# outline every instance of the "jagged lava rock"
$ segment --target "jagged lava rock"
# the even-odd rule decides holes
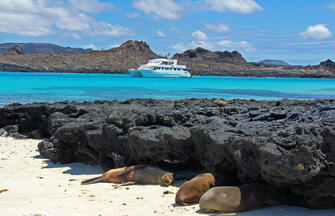
[[[231,100],[224,107],[215,103],[215,99],[188,99],[175,101],[144,99],[134,99],[123,102],[115,101],[71,102],[20,104],[8,105],[0,109],[0,128],[13,128],[20,133],[29,137],[38,135],[48,139],[39,145],[40,153],[55,162],[67,163],[77,161],[100,165],[106,169],[140,163],[152,164],[173,169],[185,168],[207,172],[213,172],[218,180],[218,185],[237,185],[263,181],[287,191],[294,203],[312,208],[335,208],[335,100],[298,101],[294,100],[266,101],[244,100]]]

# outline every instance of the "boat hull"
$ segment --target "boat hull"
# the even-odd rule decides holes
[[[132,69],[128,69],[129,74],[134,77],[143,77],[140,70]]]
[[[166,72],[166,71],[149,70],[145,69],[147,70],[140,70],[140,72],[143,77],[152,78],[187,78],[191,77],[191,74],[189,72],[185,71],[179,71],[174,73],[173,71]]]

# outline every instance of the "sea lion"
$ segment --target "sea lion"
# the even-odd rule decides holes
[[[285,192],[279,188],[265,183],[254,183],[250,184],[235,187],[235,186],[214,187],[207,191],[200,199],[199,203],[200,211],[205,212],[212,212],[216,211],[225,212],[239,212],[251,210],[259,208],[268,207],[279,205],[284,203]]]
[[[173,173],[167,172],[155,167],[147,165],[134,165],[134,166],[118,168],[116,169],[112,169],[106,172],[101,176],[86,180],[82,182],[83,185],[103,182],[116,183],[124,183],[129,182],[127,183],[142,184],[154,184],[171,185],[173,182]]]
[[[176,195],[175,200],[176,204],[181,205],[188,205],[198,203],[200,198],[205,192],[211,188],[211,186],[215,186],[215,180],[214,176],[210,173],[203,173],[205,174],[200,174],[191,179],[191,180],[184,182],[178,191]]]
[[[216,101],[215,99],[213,103],[221,107],[227,106],[229,103],[226,101],[222,99],[216,99]]]

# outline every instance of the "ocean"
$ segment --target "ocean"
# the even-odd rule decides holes
[[[201,76],[197,78],[138,78],[127,75],[95,74],[44,73],[0,72],[0,106],[16,102],[22,103],[39,102],[51,102],[69,100],[82,101],[105,100],[126,100],[132,98],[178,99],[189,98],[222,98],[226,100],[237,99],[276,100],[285,98],[292,99],[316,99],[335,98],[335,79],[276,78],[227,77],[213,77]]]

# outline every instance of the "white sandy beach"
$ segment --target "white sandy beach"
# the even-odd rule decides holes
[[[195,205],[186,207],[179,207],[174,205],[174,197],[179,187],[173,186],[165,187],[153,185],[138,185],[118,187],[112,184],[104,183],[83,186],[79,183],[84,179],[95,177],[104,171],[97,166],[93,167],[82,163],[75,163],[63,165],[59,164],[54,164],[48,160],[39,156],[37,149],[38,140],[16,140],[12,138],[4,137],[0,137],[0,190],[6,190],[0,193],[0,216],[63,216],[67,215],[76,216],[80,216],[84,215],[91,216],[102,216],[111,215],[115,216],[162,215],[206,215],[199,212],[199,206]],[[243,216],[270,215],[335,216],[335,209],[325,210],[312,210],[287,206],[276,207],[237,214]],[[165,191],[171,192],[164,195]],[[224,215],[222,214],[210,214],[213,215]]]

